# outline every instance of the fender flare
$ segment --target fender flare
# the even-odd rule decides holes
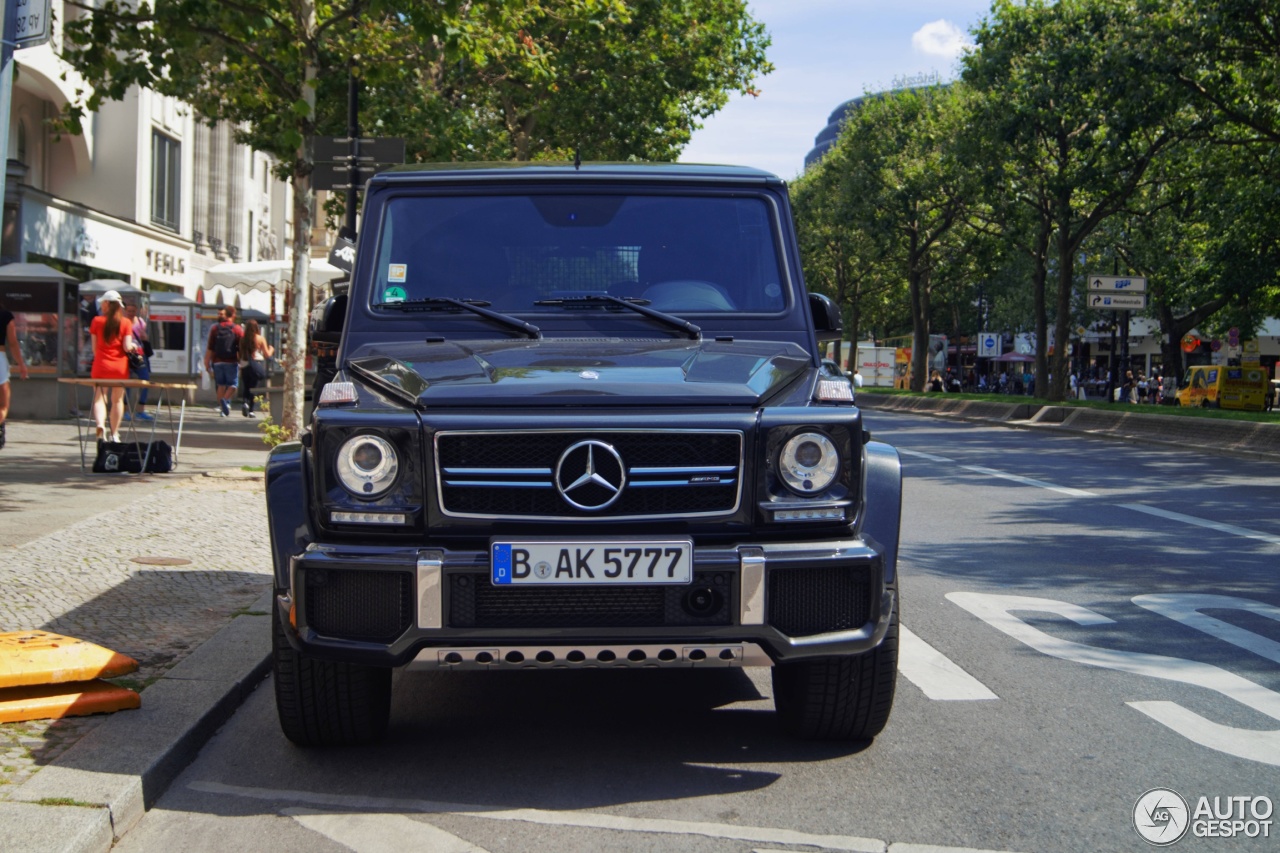
[[[290,561],[293,556],[302,552],[313,538],[308,514],[307,485],[303,462],[305,452],[300,441],[280,443],[270,451],[266,466],[265,483],[268,523],[276,589],[288,589],[290,582]]]
[[[872,441],[865,444],[864,493],[864,513],[862,532],[881,546],[884,556],[885,584],[891,584],[897,581],[896,567],[901,523],[902,495],[902,478],[900,456],[895,448],[885,443]]]

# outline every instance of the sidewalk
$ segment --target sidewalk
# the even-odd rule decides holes
[[[142,692],[142,709],[108,715],[0,725],[0,850],[101,851],[126,832],[267,671],[270,564],[261,471],[268,454],[254,419],[187,407],[175,471],[160,475],[110,475],[82,473],[76,421],[9,421],[7,443],[0,458],[0,631],[42,629],[94,642],[138,659],[139,671],[115,681]]]

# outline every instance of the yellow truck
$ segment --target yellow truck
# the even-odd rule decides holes
[[[1269,389],[1269,380],[1265,370],[1258,364],[1241,366],[1202,365],[1189,367],[1182,385],[1176,394],[1179,406],[1208,407],[1253,411],[1263,411]]]

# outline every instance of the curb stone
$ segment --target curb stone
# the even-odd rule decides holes
[[[972,401],[957,398],[884,395],[863,393],[857,396],[857,405],[867,410],[897,411],[921,415],[995,424],[1012,428],[1071,433],[1109,440],[1255,459],[1280,460],[1280,423],[1263,423],[1202,418],[1173,417],[1135,407],[1117,407],[1117,411],[1043,404]]]

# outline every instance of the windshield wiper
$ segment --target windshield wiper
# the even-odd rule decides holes
[[[376,303],[371,307],[406,312],[457,309],[465,310],[524,333],[531,338],[541,338],[540,329],[532,324],[506,314],[488,309],[489,302],[484,300],[466,299],[458,299],[450,297],[426,297],[418,299]]]
[[[533,304],[540,306],[564,306],[571,307],[584,304],[613,304],[632,310],[684,332],[692,339],[697,340],[702,336],[700,327],[682,318],[648,307],[648,300],[636,299],[626,299],[606,294],[585,294],[581,296],[540,300]]]

